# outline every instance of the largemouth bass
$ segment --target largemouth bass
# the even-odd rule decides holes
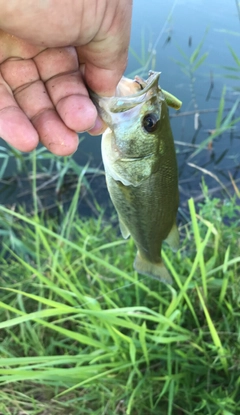
[[[102,136],[102,156],[106,174],[106,180],[109,193],[118,215],[120,227],[123,238],[127,238],[131,235],[134,240],[138,250],[134,263],[135,270],[141,274],[147,275],[167,283],[171,283],[172,279],[161,258],[161,247],[164,240],[176,251],[179,245],[179,236],[176,224],[176,216],[179,202],[178,185],[178,171],[174,143],[168,115],[168,105],[178,108],[182,105],[176,98],[162,90],[158,85],[160,73],[151,72],[146,82],[137,76],[134,81],[123,77],[117,88],[116,96],[110,98],[100,97],[91,92],[90,94],[98,110],[99,114],[109,127]]]

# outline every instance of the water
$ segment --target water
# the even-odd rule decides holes
[[[237,67],[228,48],[229,44],[239,57],[240,25],[240,18],[235,0],[171,0],[166,1],[152,0],[135,0],[133,8],[133,19],[131,39],[131,49],[134,53],[129,52],[129,60],[125,75],[141,74],[142,66],[134,56],[135,53],[141,59],[143,64],[150,61],[146,69],[154,69],[161,72],[160,84],[162,88],[170,92],[183,101],[182,109],[177,114],[174,110],[170,110],[171,121],[178,157],[180,185],[180,190],[183,201],[191,195],[195,196],[200,193],[201,177],[203,173],[207,183],[213,192],[225,185],[230,189],[229,171],[236,182],[240,181],[240,128],[238,122],[234,127],[215,139],[212,145],[207,146],[197,155],[193,157],[194,152],[199,144],[207,138],[210,130],[214,129],[216,125],[217,110],[224,85],[226,86],[225,103],[227,109],[224,113],[225,117],[240,96],[240,88],[236,90],[239,84],[239,80],[227,78],[231,71],[224,68],[224,66]],[[100,138],[86,135],[74,157],[79,164],[85,165],[90,156],[92,165],[101,166]],[[178,62],[184,63],[186,68],[189,64],[189,58],[205,35],[204,41],[199,56],[207,52],[208,56],[204,62],[196,71],[191,79],[183,72]],[[14,165],[10,165],[6,174],[14,173]],[[199,113],[199,125],[196,130],[196,112]],[[240,116],[240,105],[234,115],[235,119]],[[185,62],[180,52],[179,47],[187,57]],[[204,172],[197,170],[204,167]],[[240,76],[240,69],[236,75]]]

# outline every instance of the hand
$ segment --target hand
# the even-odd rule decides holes
[[[99,95],[112,96],[126,66],[131,24],[131,0],[48,0],[36,2],[32,0],[0,0],[0,137],[14,147],[25,152],[33,150],[40,142],[56,155],[69,155],[76,151],[78,144],[77,132],[89,131],[93,136],[99,134],[106,128],[98,116],[96,109],[89,97],[86,85]]]

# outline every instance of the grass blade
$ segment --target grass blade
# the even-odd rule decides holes
[[[218,355],[226,374],[228,373],[228,366],[226,356],[226,352],[223,347],[217,331],[214,325],[201,293],[198,287],[196,287],[199,298],[206,318],[210,333]]]

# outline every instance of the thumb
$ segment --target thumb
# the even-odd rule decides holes
[[[128,50],[130,38],[131,23],[132,1],[130,0],[122,0],[118,2],[118,6],[114,11],[114,15],[111,21],[108,20],[107,24],[103,20],[103,23],[94,39],[86,45],[76,48],[79,58],[80,64],[83,63],[82,70],[85,82],[89,88],[99,95],[104,96],[109,96],[114,95],[117,85],[123,74],[127,64]]]

